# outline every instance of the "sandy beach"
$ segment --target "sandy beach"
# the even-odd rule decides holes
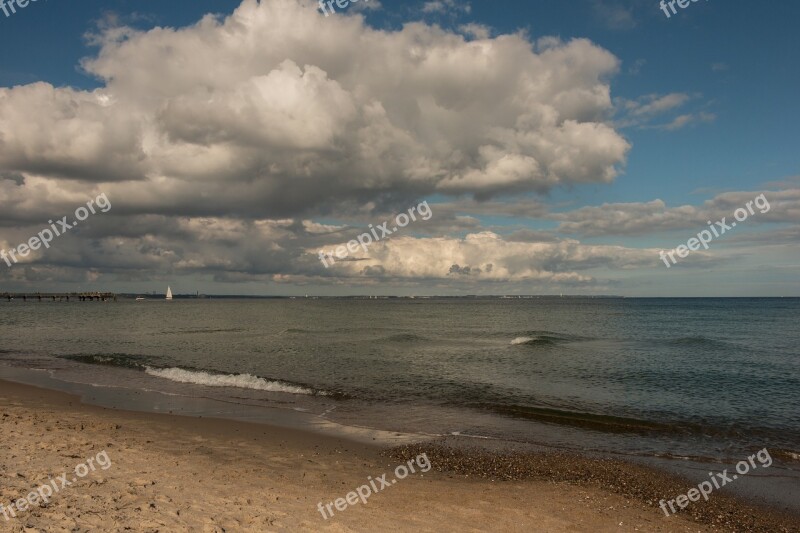
[[[465,465],[473,459],[486,475],[486,459],[446,456],[436,446],[430,448],[431,471],[418,472],[370,497],[365,506],[360,501],[324,520],[317,505],[333,502],[362,485],[406,462],[399,457],[413,453],[408,447],[393,452],[303,432],[257,424],[113,410],[83,404],[71,395],[8,382],[0,382],[1,425],[0,438],[0,503],[7,505],[65,472],[71,475],[77,465],[105,450],[111,464],[107,469],[97,468],[51,497],[47,505],[38,505],[7,520],[0,514],[0,530],[19,531],[363,531],[385,528],[397,531],[493,530],[498,531],[720,531],[680,516],[666,517],[654,506],[600,487],[596,480],[570,479],[557,471],[553,480],[525,475],[503,481],[485,478]],[[558,464],[575,466],[565,458]]]

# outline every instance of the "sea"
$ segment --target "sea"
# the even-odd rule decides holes
[[[210,416],[305,427],[386,442],[451,437],[479,443],[506,443],[639,458],[712,463],[736,462],[765,447],[786,470],[800,472],[800,298],[623,298],[561,297],[491,298],[211,298],[104,301],[0,301],[0,377],[78,393],[88,402],[120,408]],[[798,490],[797,477],[788,484]]]

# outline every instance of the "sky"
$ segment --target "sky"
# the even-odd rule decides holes
[[[786,0],[763,4],[741,0],[712,0],[660,6],[657,0],[487,1],[361,1],[321,12],[317,3],[303,0],[104,0],[38,0],[21,7],[6,0],[0,8],[0,238],[0,291],[68,291],[161,292],[252,295],[371,295],[566,294],[645,296],[800,296],[800,103],[800,35],[795,30],[800,4]],[[416,213],[399,224],[396,214]]]

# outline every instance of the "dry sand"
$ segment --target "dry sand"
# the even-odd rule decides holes
[[[366,505],[359,503],[325,521],[317,510],[317,502],[330,502],[383,473],[392,473],[400,460],[382,456],[379,449],[292,430],[239,422],[120,411],[81,404],[76,396],[0,381],[0,503],[7,504],[64,472],[72,473],[76,466],[105,449],[114,464],[106,471],[98,469],[55,495],[47,505],[36,507],[7,522],[0,514],[0,531],[376,531],[617,531],[715,531],[679,516],[667,518],[658,509],[597,487],[541,480],[494,481],[441,472],[416,473],[371,497]]]

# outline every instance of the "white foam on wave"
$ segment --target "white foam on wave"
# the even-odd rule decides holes
[[[523,344],[536,340],[536,338],[532,337],[517,337],[510,342],[511,345],[516,345]]]
[[[189,383],[214,387],[232,387],[265,391],[312,395],[315,392],[307,388],[290,385],[275,381],[271,381],[248,374],[233,375],[229,374],[213,374],[201,371],[191,371],[179,368],[158,369],[146,367],[145,372],[150,375],[182,383]]]

